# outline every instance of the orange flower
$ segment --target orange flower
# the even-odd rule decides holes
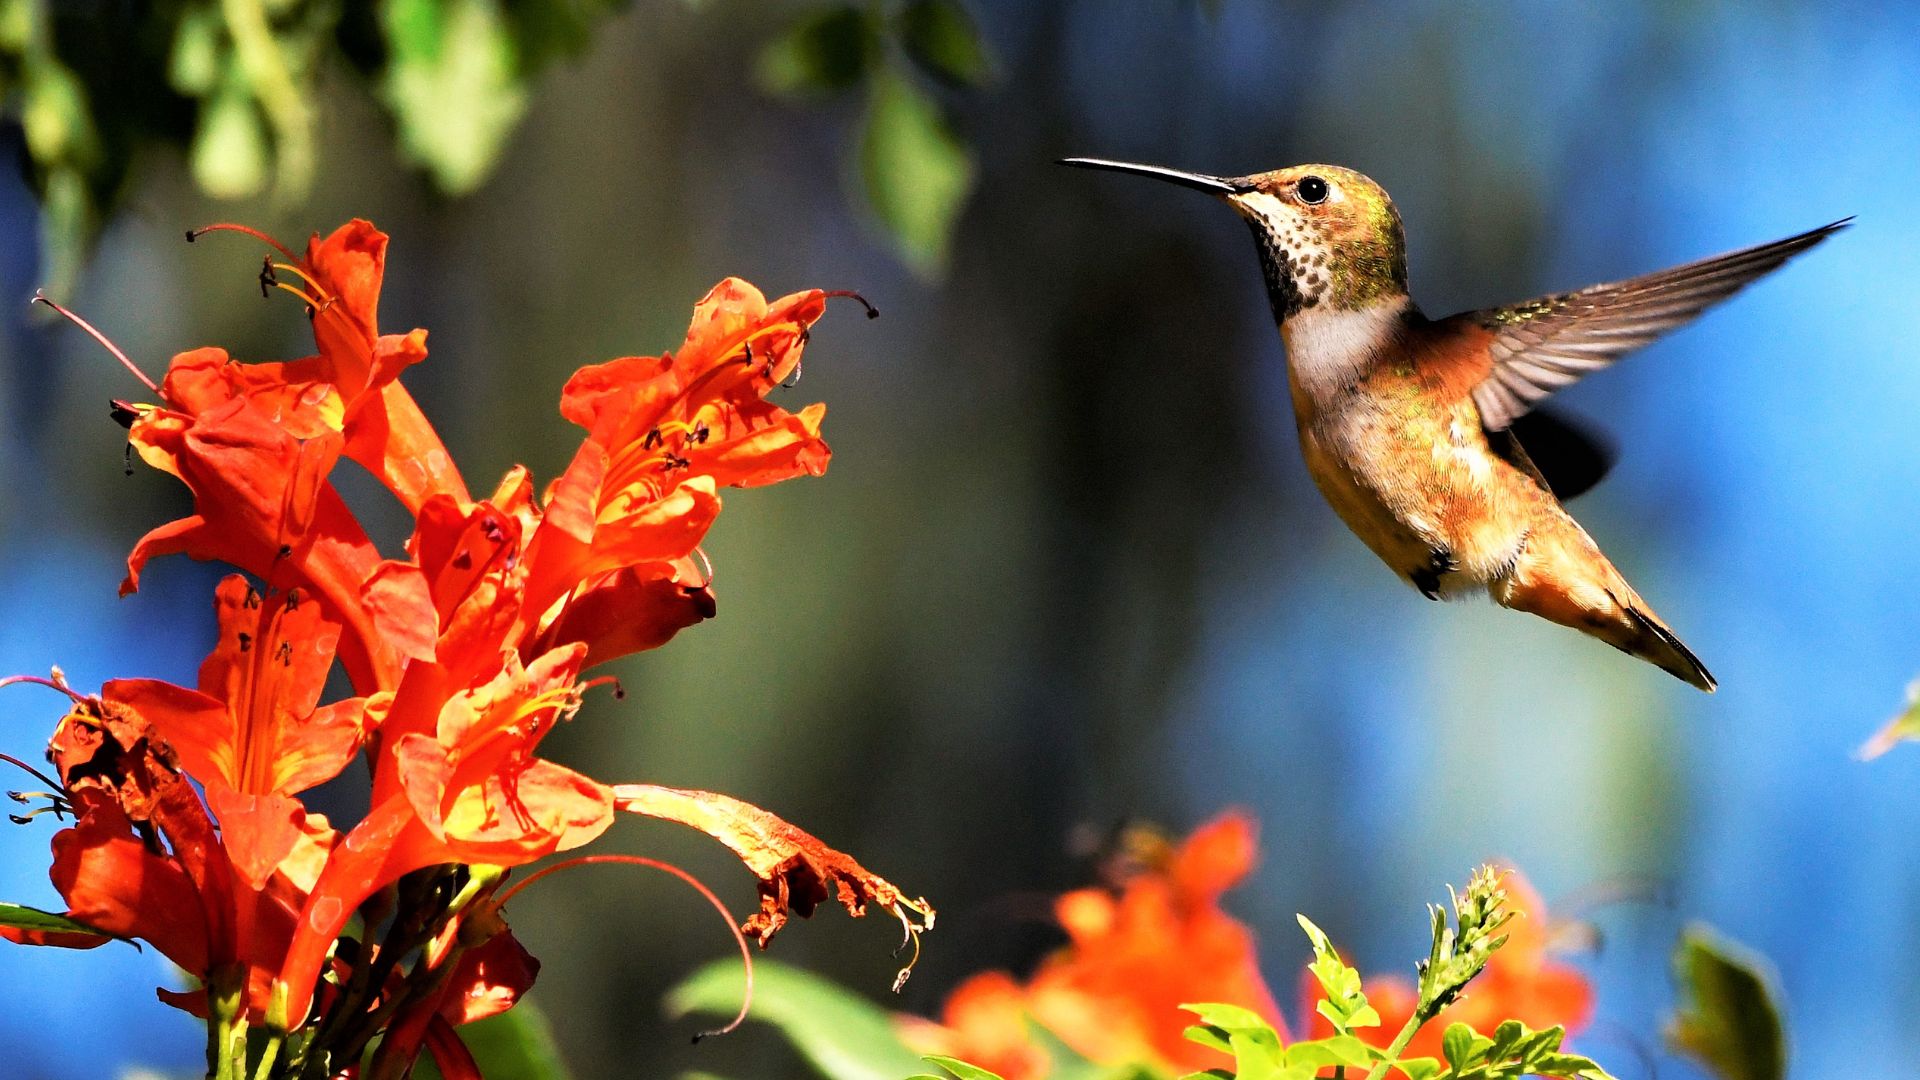
[[[906,1021],[903,1033],[914,1047],[983,1065],[1000,1061],[1009,1079],[1045,1076],[1047,1060],[1026,1031],[1028,1015],[1082,1057],[1102,1065],[1149,1064],[1183,1071],[1211,1069],[1228,1063],[1221,1054],[1184,1038],[1192,1017],[1179,1006],[1194,1002],[1230,1003],[1256,1011],[1284,1035],[1285,1023],[1258,969],[1252,933],[1218,906],[1222,895],[1251,872],[1257,853],[1254,822],[1244,811],[1229,811],[1199,829],[1175,850],[1153,837],[1144,846],[1142,862],[1117,889],[1088,888],[1061,895],[1054,910],[1071,943],[1043,962],[1025,987],[1010,995],[1011,979],[998,973],[968,981],[948,1001],[945,1027],[922,1021]]]
[[[1582,972],[1550,956],[1550,924],[1542,899],[1518,871],[1509,869],[1503,884],[1509,896],[1507,908],[1517,915],[1503,930],[1508,939],[1461,996],[1418,1032],[1405,1052],[1408,1057],[1442,1057],[1441,1041],[1447,1026],[1460,1021],[1483,1033],[1491,1033],[1503,1020],[1518,1020],[1535,1030],[1558,1025],[1575,1035],[1586,1026],[1592,1015],[1593,1001],[1590,985]],[[1367,977],[1364,985],[1369,1001],[1381,1016],[1380,1031],[1390,1038],[1412,1017],[1418,1000],[1415,984],[1400,975]],[[1333,1034],[1330,1023],[1315,1010],[1323,994],[1310,972],[1302,975],[1304,1015],[1310,1017],[1314,1038]]]
[[[425,330],[381,336],[377,328],[377,308],[389,238],[367,221],[355,219],[323,239],[315,233],[302,260],[272,238],[245,227],[217,225],[191,235],[223,230],[240,231],[263,240],[288,260],[265,267],[261,282],[293,293],[309,305],[318,354],[299,361],[251,364],[230,363],[209,349],[176,357],[162,390],[167,400],[180,409],[196,414],[234,397],[246,396],[297,439],[316,438],[330,432],[343,435],[345,456],[367,467],[413,512],[435,493],[466,499],[466,487],[443,443],[397,378],[404,369],[426,358]],[[298,280],[298,284],[279,279],[276,269]]]
[[[1082,1055],[1100,1064],[1155,1060],[1180,1069],[1204,1069],[1222,1064],[1221,1056],[1184,1038],[1190,1018],[1178,1006],[1191,1002],[1226,1002],[1254,1010],[1284,1033],[1283,1019],[1259,971],[1251,931],[1219,907],[1220,896],[1252,870],[1257,854],[1254,822],[1244,812],[1232,811],[1201,827],[1159,868],[1138,874],[1116,894],[1101,888],[1068,893],[1055,904],[1057,915],[1072,944],[1044,963],[1029,984],[1033,1016]]]
[[[902,1038],[919,1052],[953,1057],[996,1073],[1005,1080],[1044,1080],[1052,1069],[1049,1054],[1034,1041],[1028,1014],[1027,992],[1008,973],[988,970],[964,980],[946,998],[939,1023],[909,1016],[897,1018]]]

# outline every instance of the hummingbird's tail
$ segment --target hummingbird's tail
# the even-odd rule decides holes
[[[1502,606],[1534,614],[1592,636],[1647,661],[1703,691],[1712,692],[1718,683],[1707,669],[1626,582],[1579,525],[1562,511],[1535,526],[1510,569],[1489,583],[1489,594]]]

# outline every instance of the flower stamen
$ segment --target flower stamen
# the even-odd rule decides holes
[[[605,863],[621,863],[654,868],[674,875],[694,889],[723,917],[739,948],[743,960],[745,983],[740,1007],[734,1018],[720,1028],[703,1031],[693,1036],[693,1042],[697,1043],[709,1037],[728,1034],[740,1027],[748,1016],[753,996],[754,968],[752,952],[745,935],[725,904],[699,879],[676,865],[644,856],[627,854],[601,854],[575,857],[543,868],[511,887],[493,903],[493,909],[498,912],[515,896],[535,882],[553,873],[580,866]]]
[[[84,319],[45,296],[42,291],[37,290],[30,302],[43,304],[77,326],[91,336],[112,355],[150,391],[156,394],[160,393],[158,385],[140,369],[120,348]]]
[[[297,261],[298,257],[282,243],[270,235],[252,227],[233,223],[215,223],[197,229],[189,230],[185,234],[187,242],[192,243],[205,234],[222,231],[230,231],[250,236],[270,246],[281,253],[290,261]]]

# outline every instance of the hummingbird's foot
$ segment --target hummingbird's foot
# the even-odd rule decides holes
[[[1408,573],[1409,580],[1427,599],[1437,601],[1442,599],[1439,588],[1442,576],[1459,570],[1459,562],[1448,549],[1440,548],[1430,552],[1428,566]]]

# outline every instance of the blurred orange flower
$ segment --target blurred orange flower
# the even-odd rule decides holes
[[[1151,851],[1117,888],[1088,888],[1064,894],[1055,902],[1055,915],[1071,942],[1044,962],[1018,994],[1019,1010],[1008,993],[1009,977],[990,973],[963,984],[949,1001],[945,1027],[909,1022],[903,1032],[918,1047],[984,1065],[986,1057],[1016,1069],[1007,1080],[1045,1075],[1046,1061],[1025,1030],[1024,1012],[1084,1058],[1100,1064],[1150,1063],[1185,1071],[1227,1065],[1225,1056],[1188,1040],[1183,1033],[1193,1018],[1178,1007],[1191,1002],[1233,1003],[1257,1012],[1285,1036],[1285,1022],[1259,971],[1252,932],[1220,907],[1221,896],[1251,872],[1257,857],[1256,827],[1250,816],[1236,809],[1201,827],[1176,849]]]

